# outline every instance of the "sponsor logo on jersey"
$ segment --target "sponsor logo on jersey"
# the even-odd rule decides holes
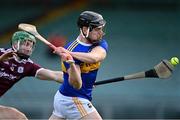
[[[3,77],[1,78],[5,78],[9,80],[13,80],[17,78],[17,77],[11,74],[5,73],[7,72],[1,72],[0,70],[0,78]]]
[[[86,73],[96,70],[100,67],[100,62],[96,62],[98,63],[82,63],[80,64],[80,68],[82,73]]]

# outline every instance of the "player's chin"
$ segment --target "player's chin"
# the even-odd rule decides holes
[[[99,42],[103,37],[102,35],[98,37]]]
[[[27,52],[22,53],[29,56],[33,53],[29,51]]]
[[[20,52],[20,54],[25,54],[23,55],[31,56],[32,52],[33,51],[24,51]]]

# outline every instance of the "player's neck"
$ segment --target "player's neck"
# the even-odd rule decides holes
[[[18,56],[14,56],[15,60],[21,62],[25,60],[26,59],[23,59],[17,55]]]
[[[16,60],[21,61],[22,59],[17,55],[18,56],[14,56]]]
[[[88,40],[81,35],[79,35],[78,38],[78,40],[82,42],[87,44],[91,44]]]

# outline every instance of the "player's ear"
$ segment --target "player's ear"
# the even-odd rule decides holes
[[[86,35],[87,33],[88,27],[83,26],[82,28],[82,32]]]
[[[15,42],[12,44],[12,48],[17,49],[18,48],[18,44],[19,43]]]

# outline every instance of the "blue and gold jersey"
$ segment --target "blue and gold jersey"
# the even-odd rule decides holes
[[[68,81],[69,77],[67,73],[67,69],[69,68],[69,64],[68,64],[65,62],[62,63],[62,69],[64,73],[64,81],[59,90],[63,95],[67,96],[76,97],[81,97],[90,100],[92,99],[91,95],[94,82],[95,82],[98,70],[100,66],[100,62],[94,63],[86,63],[76,59],[73,60],[75,60],[75,64],[79,65],[81,70],[82,84],[82,88],[79,90],[75,89],[70,85]],[[76,41],[71,42],[64,47],[70,51],[75,52],[82,52],[87,53],[91,51],[95,46],[91,45],[92,44],[87,44],[83,43],[77,39],[78,40],[74,40]],[[108,49],[108,45],[107,42],[103,39],[99,44],[99,46],[100,46],[106,50],[106,53]]]

